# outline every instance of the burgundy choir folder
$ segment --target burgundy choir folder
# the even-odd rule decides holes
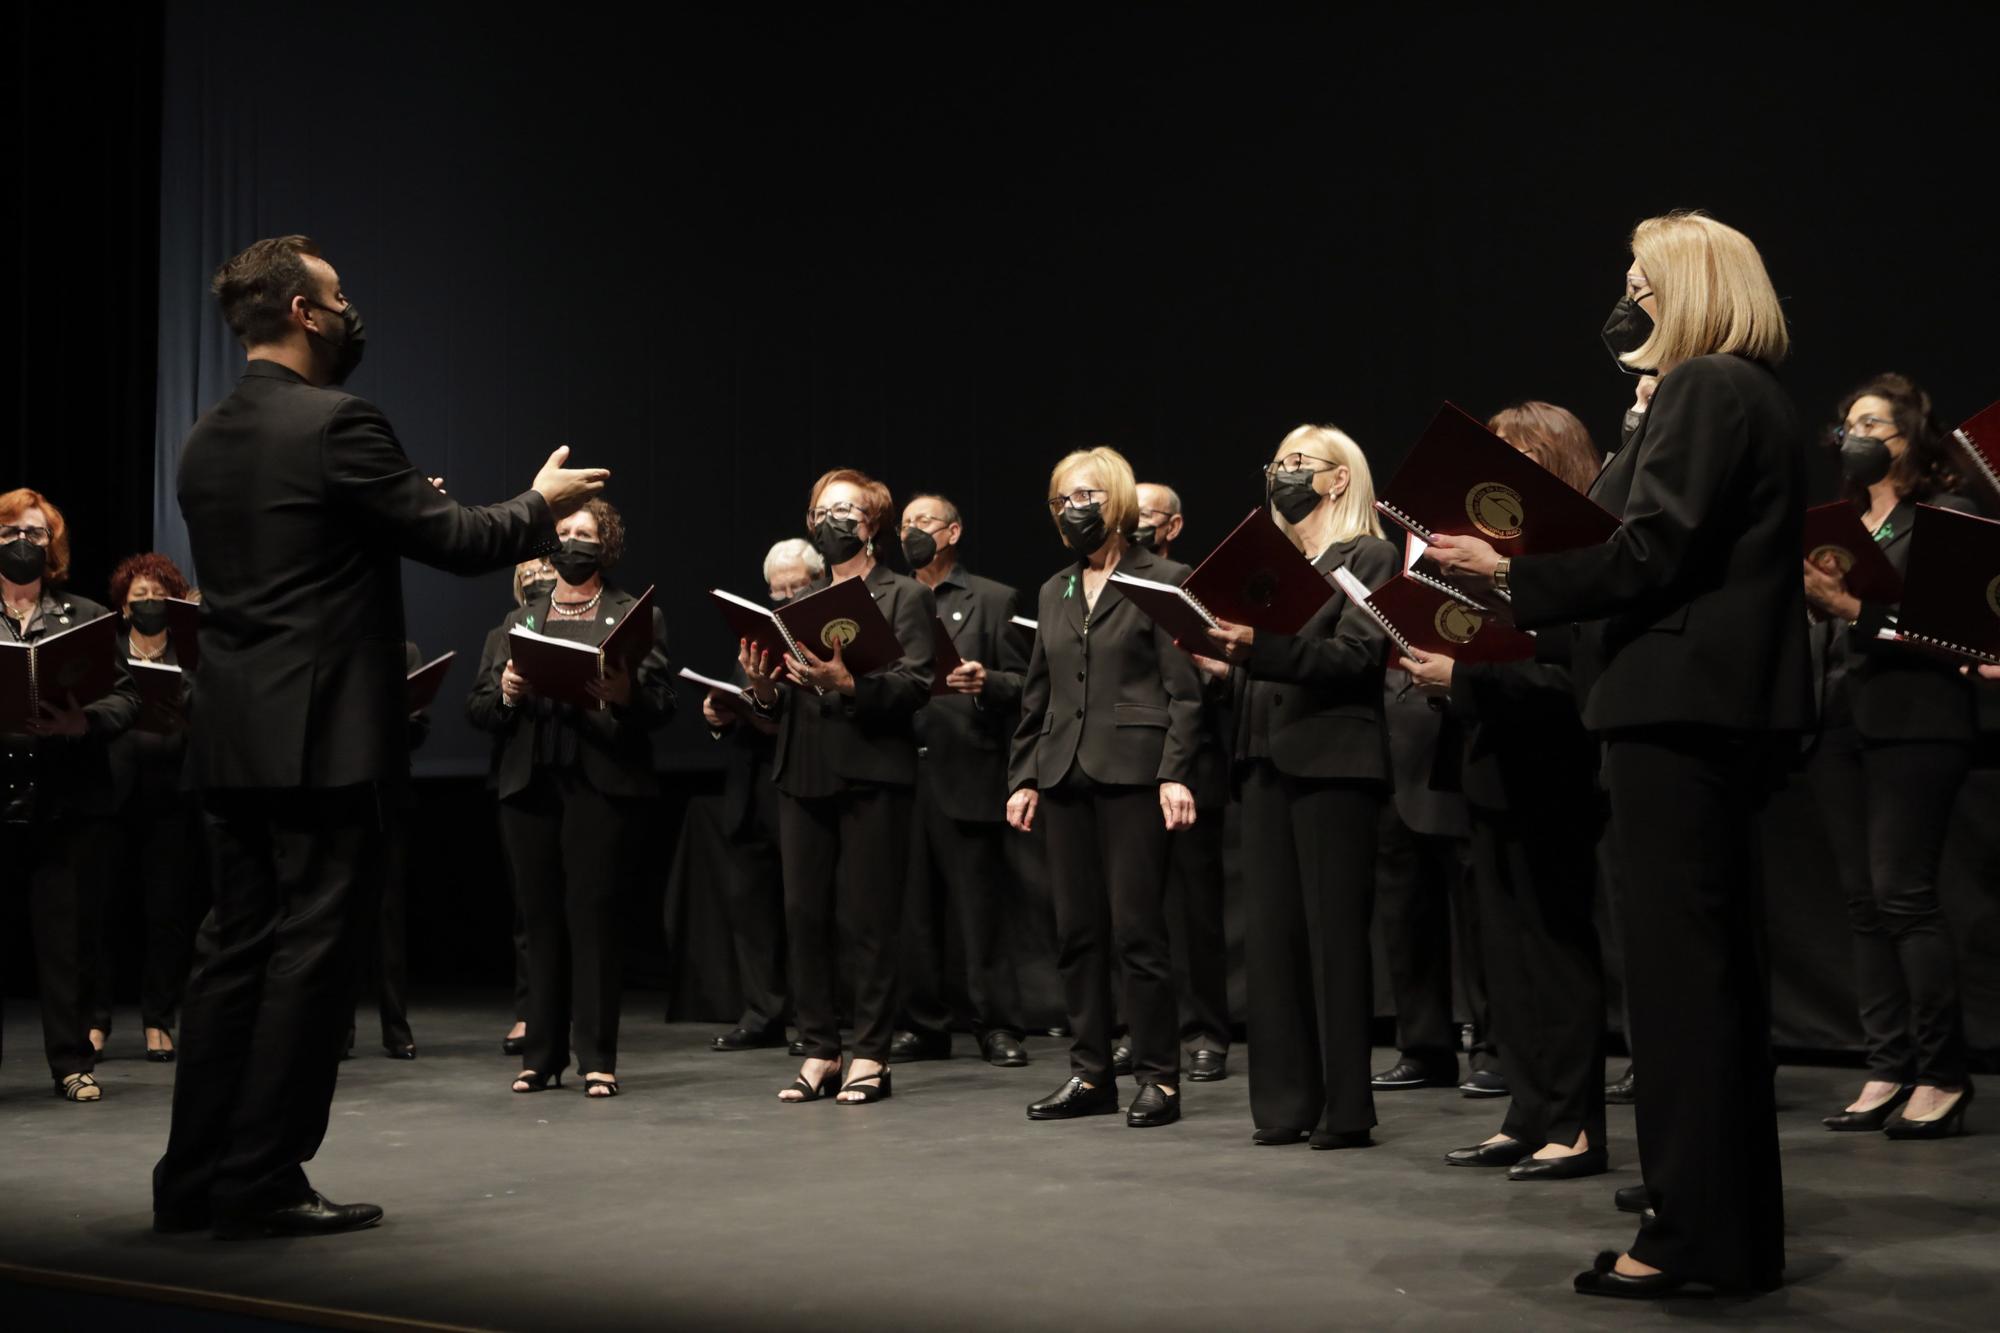
[[[948,627],[941,618],[933,616],[934,660],[935,673],[931,693],[934,698],[955,692],[945,683],[949,674],[963,664],[964,660],[957,651]]]
[[[1182,586],[1162,581],[1143,578],[1114,570],[1108,582],[1117,585],[1122,595],[1167,632],[1177,642],[1193,652],[1206,652],[1214,647],[1206,632],[1217,624],[1216,618]]]
[[[1612,537],[1619,520],[1447,401],[1405,459],[1376,503],[1376,508],[1428,543],[1437,534],[1482,536],[1504,557],[1594,546]]]
[[[1211,646],[1206,631],[1222,620],[1273,633],[1296,633],[1332,596],[1332,586],[1278,528],[1265,509],[1254,509],[1180,585],[1115,571],[1110,578],[1129,599],[1185,647],[1204,652]]]
[[[183,671],[192,673],[199,664],[199,641],[200,603],[184,599],[167,599],[168,634],[179,664]]]
[[[0,731],[20,732],[29,720],[41,716],[43,703],[56,707],[83,706],[105,697],[115,684],[116,631],[121,622],[118,616],[108,615],[51,634],[31,645],[0,639]]]
[[[1920,506],[1922,513],[1912,531],[1901,605],[1895,626],[1881,630],[1879,637],[1940,653],[1955,660],[2000,664],[2000,522],[1929,506]]]
[[[710,589],[710,595],[736,636],[769,654],[774,674],[782,667],[783,658],[793,647],[788,635],[768,607],[719,589]]]
[[[1904,581],[1865,526],[1852,503],[1842,500],[1808,509],[1805,516],[1804,551],[1807,560],[1818,563],[1829,557],[1843,576],[1848,590],[1863,601],[1893,604],[1901,600]]]
[[[1399,629],[1402,640],[1426,656],[1441,654],[1462,662],[1479,663],[1523,661],[1534,657],[1534,640],[1530,635],[1515,628],[1468,596],[1414,568],[1395,577],[1369,595],[1366,605]]]
[[[448,652],[410,672],[407,677],[407,712],[412,715],[428,709],[435,701],[444,680],[456,655],[455,652]]]
[[[539,695],[588,710],[603,711],[609,707],[590,693],[591,686],[603,680],[612,666],[631,668],[644,657],[652,642],[651,607],[653,589],[649,587],[633,604],[623,619],[596,645],[558,638],[519,626],[509,631],[510,650],[515,669],[529,681]]]
[[[172,664],[132,659],[127,664],[140,698],[140,711],[133,725],[135,730],[155,734],[166,734],[178,731],[185,721],[184,690],[187,678],[181,668]]]
[[[719,707],[743,720],[753,719],[756,714],[744,688],[739,684],[702,675],[687,668],[680,668],[678,674],[680,678],[714,693]]]
[[[780,606],[773,614],[790,642],[824,661],[830,658],[837,643],[849,672],[858,677],[893,664],[905,656],[905,649],[875,602],[865,579],[857,577],[844,580]]]
[[[2000,514],[2000,402],[1995,402],[1953,431],[1952,440],[1956,446],[1963,472],[1979,494],[1986,512]]]

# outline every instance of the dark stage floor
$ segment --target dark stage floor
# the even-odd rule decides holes
[[[893,1100],[875,1107],[778,1104],[795,1063],[779,1052],[711,1054],[708,1027],[660,1025],[653,997],[633,995],[626,1010],[623,1098],[595,1104],[573,1090],[510,1096],[501,1003],[424,1004],[415,1015],[421,1060],[391,1063],[370,1046],[344,1069],[331,1132],[312,1176],[332,1197],[384,1203],[387,1223],[355,1237],[235,1245],[148,1233],[148,1171],[163,1142],[172,1068],[139,1061],[136,1016],[123,1014],[102,1104],[77,1108],[50,1097],[31,1011],[18,1004],[8,1016],[0,1090],[0,1262],[486,1329],[747,1328],[961,1329],[1620,1328],[1687,1317],[1858,1330],[1992,1327],[2000,1266],[2000,1134],[1976,1132],[1992,1112],[1974,1108],[1973,1136],[1929,1146],[1823,1132],[1816,1119],[1857,1081],[1852,1071],[1786,1067],[1780,1078],[1795,1282],[1771,1298],[1644,1309],[1573,1296],[1567,1280],[1597,1250],[1630,1240],[1630,1220],[1611,1211],[1612,1189],[1635,1181],[1628,1109],[1613,1108],[1615,1172],[1586,1182],[1534,1185],[1441,1164],[1441,1154],[1496,1129],[1502,1106],[1441,1090],[1382,1095],[1378,1148],[1330,1153],[1251,1147],[1243,1076],[1187,1088],[1189,1115],[1171,1129],[1131,1132],[1118,1118],[1036,1126],[1021,1111],[1065,1074],[1059,1041],[1034,1039],[1034,1066],[1002,1071],[967,1058],[904,1067]]]

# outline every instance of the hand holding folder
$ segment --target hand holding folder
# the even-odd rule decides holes
[[[1261,507],[1252,511],[1180,585],[1115,572],[1110,576],[1123,594],[1189,651],[1211,645],[1209,631],[1225,621],[1272,633],[1297,633],[1332,597],[1332,587]]]
[[[508,632],[512,666],[541,696],[589,711],[605,711],[612,707],[604,692],[608,682],[631,673],[652,647],[652,590],[650,586],[630,607],[625,617],[596,645],[558,638],[519,625]]]

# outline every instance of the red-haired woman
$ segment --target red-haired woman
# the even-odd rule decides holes
[[[126,622],[119,646],[140,688],[141,707],[134,727],[109,742],[116,835],[107,850],[107,871],[94,897],[84,948],[93,953],[91,1042],[101,1052],[112,1028],[113,972],[126,904],[136,899],[145,920],[140,996],[147,1060],[164,1063],[175,1059],[171,1031],[191,959],[193,926],[190,910],[198,856],[196,807],[180,786],[187,727],[187,682],[167,630],[167,599],[186,599],[190,584],[168,556],[153,552],[128,557],[113,570],[109,598]]]
[[[139,702],[119,656],[111,693],[92,701],[41,699],[39,712],[23,716],[11,697],[0,704],[0,822],[27,826],[24,835],[10,839],[16,851],[10,870],[28,883],[46,1053],[56,1094],[72,1102],[96,1102],[102,1092],[92,1075],[96,1055],[87,1033],[81,941],[85,904],[80,886],[92,882],[95,859],[107,842],[104,826],[113,795],[106,743],[133,723]],[[69,571],[69,537],[61,512],[37,491],[19,488],[0,495],[0,643],[31,646],[110,613],[103,606],[60,591]]]

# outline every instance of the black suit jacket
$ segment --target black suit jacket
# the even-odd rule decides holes
[[[824,746],[818,757],[844,785],[853,783],[914,786],[917,766],[913,716],[928,703],[934,674],[933,595],[918,581],[877,564],[865,577],[872,596],[905,651],[903,657],[876,672],[856,678],[853,696],[781,684],[775,706],[780,723],[771,771],[781,790],[786,790],[787,761],[800,745]],[[808,709],[816,714],[809,723],[804,716]]]
[[[675,708],[674,673],[668,654],[664,616],[658,607],[651,608],[652,644],[634,673],[632,703],[603,710],[589,710],[533,696],[510,708],[503,700],[500,677],[509,658],[506,631],[520,625],[543,630],[549,622],[549,596],[543,595],[509,614],[496,638],[490,635],[480,674],[467,701],[467,717],[473,726],[501,738],[495,789],[503,800],[528,789],[536,774],[536,728],[546,721],[572,728],[578,741],[577,762],[584,778],[601,794],[629,797],[651,797],[659,792],[649,734],[670,722]],[[607,584],[596,614],[601,638],[635,603],[635,596]]]
[[[409,460],[380,410],[339,388],[317,388],[273,361],[252,361],[237,389],[200,419],[183,447],[177,488],[204,594],[188,776],[202,788],[329,788],[408,779],[408,730],[401,558],[468,575],[499,568],[555,548],[548,504],[532,490],[496,507],[465,507],[433,487]]]
[[[1570,664],[1572,637],[1567,628],[1553,627],[1537,634],[1533,661],[1500,663],[1455,663],[1446,710],[1463,745],[1460,786],[1469,805],[1484,812],[1506,814],[1528,827],[1575,829],[1581,837],[1591,838],[1602,822],[1602,804],[1597,783],[1598,745],[1581,724]]]
[[[1823,727],[1851,724],[1860,736],[1877,741],[1970,740],[1977,730],[1977,704],[1973,683],[1949,664],[1919,650],[1880,641],[1877,632],[1894,621],[1898,606],[1864,601],[1859,619],[1851,626],[1832,619],[1813,626],[1812,644]],[[1904,500],[1886,519],[1890,534],[1878,547],[1900,573],[1906,571],[1913,527],[1921,521],[1915,501]],[[1961,496],[1941,493],[1924,503],[1965,513],[1977,513],[1977,507]]]
[[[1577,663],[1586,698],[1583,721],[1595,732],[1686,723],[1742,731],[1805,731],[1811,726],[1810,671],[1800,567],[1805,493],[1804,455],[1792,406],[1769,368],[1738,356],[1712,354],[1683,363],[1663,377],[1636,436],[1603,470],[1591,495],[1623,522],[1619,532],[1597,547],[1516,558],[1510,570],[1515,620],[1526,629],[1578,621]]]
[[[1391,781],[1383,689],[1389,643],[1377,622],[1336,587],[1332,598],[1294,636],[1257,632],[1248,663],[1235,670],[1236,759],[1249,758],[1255,708],[1269,706],[1269,758],[1279,771],[1298,778]],[[1326,575],[1345,564],[1369,588],[1377,587],[1401,570],[1396,548],[1384,539],[1365,534],[1328,548],[1314,563]]]
[[[1174,645],[1171,637],[1108,581],[1087,618],[1080,560],[1044,582],[1038,597],[1038,627],[1024,684],[1021,715],[1011,749],[1008,790],[1054,788],[1078,765],[1093,781],[1116,786],[1193,782],[1203,697],[1200,676],[1189,656]],[[1120,559],[1119,572],[1178,584],[1190,574],[1186,566],[1131,547]]]
[[[917,720],[925,753],[923,769],[927,787],[945,815],[958,820],[996,822],[1005,817],[1007,750],[1017,724],[1028,654],[1010,622],[1018,611],[1017,593],[1004,585],[957,568],[933,589],[937,613],[961,658],[986,666],[986,683],[978,697],[953,692],[932,698]]]
[[[1455,769],[1456,765],[1441,761],[1441,747],[1463,744],[1462,729],[1447,727],[1442,702],[1417,688],[1408,673],[1393,667],[1387,670],[1384,681],[1384,712],[1394,786],[1394,804],[1400,821],[1414,833],[1435,837],[1465,837],[1470,829],[1465,795],[1455,784],[1445,785],[1433,782],[1440,768]]]

